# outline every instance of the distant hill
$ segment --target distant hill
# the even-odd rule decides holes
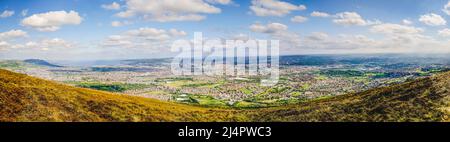
[[[36,59],[28,59],[23,61],[26,63],[27,63],[40,66],[53,67],[64,67],[62,66],[57,65],[53,64],[52,64],[44,60]]]
[[[173,58],[161,58],[159,59],[138,59],[122,60],[121,63],[125,65],[138,66],[156,66],[167,65],[171,63],[172,59]]]
[[[237,109],[226,109],[208,108],[185,105],[145,98],[135,97],[92,90],[73,87],[4,70],[0,70],[0,121],[203,121],[330,121],[450,121],[450,72],[440,74],[432,77],[420,79],[402,84],[393,86],[374,89],[359,93],[345,95],[329,98],[310,101],[295,105],[270,108],[236,110]]]

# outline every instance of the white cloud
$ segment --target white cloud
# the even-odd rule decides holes
[[[4,11],[0,14],[0,18],[6,18],[14,15],[15,12],[13,11],[6,10]]]
[[[430,36],[424,35],[425,31],[420,28],[408,25],[387,23],[380,23],[369,26],[370,32],[383,35],[376,39],[365,35],[338,34],[336,37],[323,32],[313,32],[312,34],[305,36],[301,36],[298,34],[290,31],[287,26],[271,26],[274,27],[283,27],[281,28],[269,28],[270,23],[266,25],[258,24],[253,24],[250,28],[252,31],[262,33],[269,35],[272,39],[276,39],[280,40],[280,44],[283,52],[291,54],[300,53],[349,53],[428,53],[435,53],[450,52],[448,45],[449,42],[437,40]],[[450,30],[441,30],[441,35],[450,35]],[[367,21],[365,25],[370,25],[370,23],[378,23]]]
[[[128,21],[122,21],[124,22],[118,21],[113,21],[112,23],[111,21],[111,26],[114,27],[119,27],[132,24],[132,22]]]
[[[69,48],[73,46],[73,44],[66,41],[62,39],[58,38],[55,38],[51,39],[45,39],[41,41],[40,46],[40,47],[49,48],[58,47],[62,47]]]
[[[24,26],[30,27],[40,31],[56,31],[60,29],[62,25],[79,25],[82,21],[82,17],[80,17],[78,13],[74,11],[67,12],[65,11],[52,11],[45,13],[35,14],[22,20],[21,24]]]
[[[368,24],[368,22],[361,17],[358,13],[354,12],[341,12],[343,13],[338,13],[337,12],[336,17],[333,21],[334,23],[342,25],[353,25],[364,26]]]
[[[184,1],[176,0],[126,0],[127,10],[117,13],[116,16],[123,18],[129,18],[135,16],[139,16],[144,19],[147,20],[160,22],[183,21],[199,21],[205,19],[205,16],[202,14],[214,14],[221,13],[221,9],[207,3],[202,0],[182,0]]]
[[[25,9],[21,11],[21,15],[24,16],[26,16],[28,13],[28,9]]]
[[[232,0],[206,0],[206,2],[213,4],[217,4],[228,5],[233,3]]]
[[[8,48],[11,46],[8,42],[4,41],[0,41],[0,50]]]
[[[111,26],[116,27],[124,26],[123,25],[123,23],[119,21],[113,21],[112,23],[111,21]]]
[[[443,29],[439,31],[438,30],[438,35],[442,36],[443,37],[450,37],[450,29],[446,28],[444,29]]]
[[[372,47],[377,46],[381,43],[364,35],[353,35],[341,34],[335,37],[322,32],[315,32],[310,35],[306,36],[306,38],[302,41],[303,45],[300,47],[318,50],[348,50],[352,50],[358,48],[364,48],[366,49]]]
[[[438,14],[430,13],[431,14],[422,15],[419,20],[421,22],[427,25],[432,26],[439,26],[446,25],[446,20],[439,15]]]
[[[166,45],[167,42],[173,40],[177,38],[182,37],[187,35],[187,33],[183,31],[175,29],[164,30],[164,29],[149,28],[145,27],[146,28],[141,28],[127,31],[122,34],[109,36],[107,39],[102,42],[101,46],[106,47],[129,47],[127,48],[136,47],[143,47],[155,44],[157,44],[160,46]]]
[[[301,23],[305,22],[309,19],[308,18],[301,16],[296,16],[292,18],[291,19],[292,22]]]
[[[444,7],[443,11],[448,15],[450,15],[450,0]]]
[[[418,34],[423,32],[424,31],[423,29],[410,26],[395,24],[388,23],[384,24],[376,25],[370,28],[370,31],[374,33],[379,33],[389,35],[409,34]]]
[[[378,48],[394,48],[397,50],[403,48],[404,52],[410,52],[413,50],[421,50],[426,49],[423,47],[432,47],[434,48],[445,47],[443,43],[436,40],[432,37],[425,35],[423,35],[424,31],[423,29],[411,26],[387,23],[388,24],[382,24],[373,26],[370,30],[371,32],[376,33],[384,34],[386,36],[381,41],[383,46]]]
[[[231,38],[234,40],[240,40],[245,41],[250,40],[250,36],[246,34],[241,33],[236,35],[235,35]]]
[[[74,46],[74,44],[72,43],[59,38],[53,38],[49,39],[45,39],[38,41],[30,41],[24,44],[23,47],[28,48],[39,48],[44,50],[48,50],[52,48],[70,48]]]
[[[414,23],[413,22],[409,20],[405,19],[403,21],[402,19],[402,24],[406,25],[410,25]]]
[[[175,37],[184,36],[187,34],[183,31],[179,31],[175,29],[165,30],[161,29],[149,28],[139,28],[141,29],[131,30],[125,33],[127,34],[127,35],[135,37],[141,37],[146,39],[147,40],[151,40],[162,41],[171,39]]]
[[[116,3],[118,2],[114,2],[110,4],[101,5],[102,8],[109,10],[120,10],[121,7],[120,4]]]
[[[322,17],[327,18],[325,17],[330,17],[330,14],[324,12],[314,11],[310,14],[310,16],[315,17]]]
[[[54,38],[50,39],[45,39],[37,41],[30,41],[22,43],[15,44],[11,44],[7,42],[2,42],[5,43],[2,48],[13,49],[37,49],[46,51],[55,48],[69,48],[74,46],[76,44],[71,43],[59,38]]]
[[[102,46],[107,47],[131,47],[133,44],[128,38],[120,35],[113,35],[109,36],[106,40],[102,42]]]
[[[188,34],[184,31],[182,31],[174,29],[170,29],[169,31],[168,29],[168,33],[173,37],[176,37],[185,36]]]
[[[17,48],[21,46],[20,44],[14,44],[15,39],[26,37],[29,35],[24,31],[20,30],[11,30],[9,31],[8,31],[0,33],[0,48],[2,49]],[[14,43],[9,43],[12,42]]]
[[[164,22],[181,21],[201,21],[205,19],[206,17],[202,15],[193,14],[181,15],[176,14],[172,15],[171,14],[167,15],[157,15],[154,17],[150,17],[144,16],[144,19],[156,21],[160,22]]]
[[[329,38],[329,35],[327,33],[321,32],[316,32],[312,33],[310,36],[306,37],[311,40],[319,41],[323,41]]]
[[[257,23],[255,24],[254,24],[250,26],[250,30],[254,32],[265,33],[278,33],[282,31],[286,31],[288,28],[289,27],[285,25],[280,23],[271,23],[266,25],[262,25],[262,24]]]
[[[27,32],[20,30],[11,30],[9,31],[0,33],[0,40],[6,40],[16,38],[23,37],[27,37],[27,35],[28,37]]]
[[[341,46],[339,47],[344,48],[349,48],[345,46],[349,46],[351,48],[364,48],[378,46],[380,43],[364,35],[347,35],[343,34],[345,35],[339,35],[339,37],[337,41]]]
[[[280,16],[278,17],[284,16],[292,12],[293,11],[297,11],[306,10],[306,6],[304,5],[300,5],[298,6],[290,3],[277,0],[252,0],[252,4],[250,7],[251,10],[255,15],[260,16]]]
[[[449,41],[439,41],[431,37],[419,34],[387,34],[387,36],[375,39],[364,35],[358,35],[340,34],[337,36],[330,36],[325,33],[314,33],[301,40],[302,44],[295,50],[287,53],[305,53],[305,52],[318,54],[323,53],[392,53],[439,53],[450,52],[450,48],[448,46]]]
[[[250,30],[254,32],[266,34],[270,36],[270,38],[275,39],[280,41],[280,46],[284,48],[293,48],[297,47],[301,44],[300,37],[298,34],[288,30],[288,26],[285,25],[280,23],[270,23],[265,25],[257,23],[250,26]]]
[[[409,52],[413,53],[422,52],[439,52],[450,51],[445,42],[439,41],[429,36],[423,35],[424,30],[416,27],[405,25],[386,23],[371,26],[369,30],[373,33],[378,33],[384,35],[376,39],[363,35],[338,34],[337,36],[332,36],[322,32],[315,32],[310,35],[301,38],[297,51],[307,51],[315,53],[331,53],[329,52],[338,53],[404,53]]]

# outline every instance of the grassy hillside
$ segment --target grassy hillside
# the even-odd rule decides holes
[[[230,110],[198,107],[159,101],[151,99],[136,97],[78,88],[64,85],[32,77],[3,70],[0,70],[0,121],[449,121],[450,105],[450,72],[394,86],[375,89],[359,93],[312,101],[290,106],[258,109]]]
[[[253,117],[255,121],[449,121],[450,107],[450,72],[446,72],[429,78],[425,78],[402,84],[393,86],[374,89],[359,93],[344,95],[327,99],[317,100],[293,106],[265,109],[256,113]]]
[[[156,100],[122,95],[73,87],[39,79],[21,74],[14,73],[9,71],[0,70],[0,121],[245,121],[247,119],[230,110],[209,109],[158,101]]]

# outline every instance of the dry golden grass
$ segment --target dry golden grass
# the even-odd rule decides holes
[[[291,106],[265,109],[261,110],[253,116],[253,121],[354,121],[372,122],[387,121],[401,122],[410,121],[449,121],[450,80],[450,72],[448,72],[431,77],[420,79],[402,84],[374,89],[359,93],[344,95],[331,98],[313,101]]]
[[[170,121],[245,121],[247,117],[236,115],[235,110],[228,110],[204,108],[166,102],[150,99],[123,95],[104,92],[67,86],[61,84],[3,70],[0,70],[0,121],[93,121],[97,122],[102,121],[155,121],[159,122]]]

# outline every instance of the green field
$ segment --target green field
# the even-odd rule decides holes
[[[143,89],[149,86],[150,85],[142,84],[135,84],[117,83],[106,84],[104,83],[94,83],[86,82],[83,82],[79,83],[74,84],[78,87],[93,89],[98,90],[112,92],[123,92],[129,90],[136,90]]]

